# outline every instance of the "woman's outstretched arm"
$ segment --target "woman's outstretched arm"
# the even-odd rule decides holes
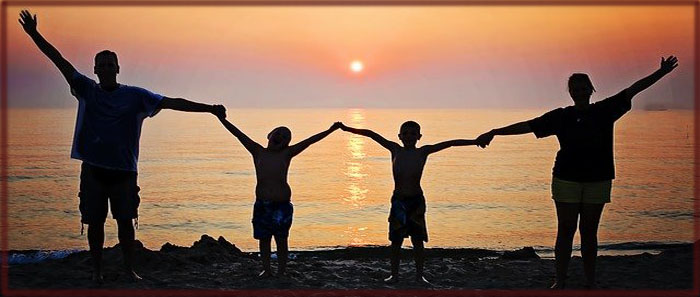
[[[662,56],[659,69],[647,76],[643,78],[636,82],[626,89],[624,91],[630,99],[637,94],[651,86],[678,66],[678,59],[674,56],[670,56],[665,59]]]
[[[511,125],[491,130],[479,136],[476,140],[477,144],[482,148],[490,144],[494,136],[499,135],[517,135],[524,134],[532,132],[532,129],[527,121],[523,121]]]

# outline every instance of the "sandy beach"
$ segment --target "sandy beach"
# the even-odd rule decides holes
[[[139,243],[136,270],[144,279],[135,283],[129,281],[121,272],[121,252],[118,246],[104,249],[105,283],[100,286],[90,282],[91,266],[88,251],[73,253],[62,259],[50,259],[35,263],[9,265],[9,289],[85,288],[172,289],[424,289],[413,282],[414,271],[410,248],[403,251],[400,282],[392,285],[383,284],[382,279],[389,275],[388,247],[352,247],[321,251],[291,251],[288,276],[260,280],[257,276],[260,269],[257,254],[243,252],[223,237],[215,238],[204,235],[190,247],[181,247],[166,243],[157,251],[146,249]],[[449,249],[433,248],[427,250],[426,273],[433,286],[428,289],[545,289],[553,282],[554,264],[552,259],[542,259],[530,248],[513,251],[495,251],[483,249]],[[656,255],[648,253],[624,256],[599,256],[598,261],[598,286],[602,289],[691,289],[692,283],[693,245],[685,244],[669,248]],[[568,287],[572,289],[582,288],[583,276],[581,258],[574,257],[570,265],[570,276]]]

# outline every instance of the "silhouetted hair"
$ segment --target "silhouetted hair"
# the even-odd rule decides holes
[[[414,128],[418,130],[420,133],[420,126],[417,122],[413,121],[405,121],[400,127],[400,131],[406,128]]]
[[[569,77],[568,84],[568,88],[571,89],[573,83],[576,82],[582,82],[588,84],[588,85],[595,93],[595,89],[588,75],[584,73],[574,73]]]
[[[95,61],[97,61],[98,57],[103,56],[110,56],[114,57],[116,63],[118,66],[118,60],[117,55],[115,52],[108,50],[103,50],[95,55]]]
[[[268,140],[271,137],[274,132],[279,130],[286,131],[291,139],[291,130],[288,128],[284,126],[280,126],[280,127],[275,128],[270,132],[268,133],[267,138]]]

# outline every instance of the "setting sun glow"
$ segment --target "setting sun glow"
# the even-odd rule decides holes
[[[364,67],[363,63],[361,61],[357,60],[356,60],[352,62],[351,61],[350,68],[353,72],[358,73],[362,71]]]

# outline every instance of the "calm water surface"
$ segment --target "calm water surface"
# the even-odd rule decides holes
[[[211,115],[164,111],[144,122],[139,169],[139,183],[141,187],[140,228],[136,235],[148,248],[157,249],[166,242],[188,246],[202,235],[223,236],[245,250],[255,250],[258,244],[252,237],[251,215],[254,198],[255,176],[251,157],[234,137]],[[430,238],[429,247],[476,247],[504,249],[526,246],[553,247],[556,228],[555,213],[549,190],[551,171],[558,144],[554,137],[537,140],[533,134],[496,138],[486,150],[472,146],[452,148],[430,156],[424,172],[423,185],[428,206],[427,217]],[[605,207],[599,234],[601,244],[635,241],[688,242],[693,240],[693,111],[632,111],[616,123],[615,150],[617,177],[614,182],[612,203]],[[370,139],[338,131],[308,149],[292,161],[289,176],[295,213],[289,242],[293,250],[353,245],[387,245],[387,219],[393,186],[389,153]],[[80,162],[69,158],[76,111],[72,109],[9,110],[9,249],[87,249],[86,239],[81,235],[77,193]],[[243,110],[231,109],[228,113],[230,120],[253,139],[264,144],[266,134],[275,126],[286,125],[293,131],[293,143],[328,128],[335,121],[342,121],[348,125],[372,129],[391,140],[397,141],[398,127],[405,120],[415,120],[421,124],[423,137],[418,145],[456,138],[474,138],[483,131],[540,115],[547,110],[423,110],[355,109]],[[107,222],[107,245],[116,244],[116,224],[111,218]]]

